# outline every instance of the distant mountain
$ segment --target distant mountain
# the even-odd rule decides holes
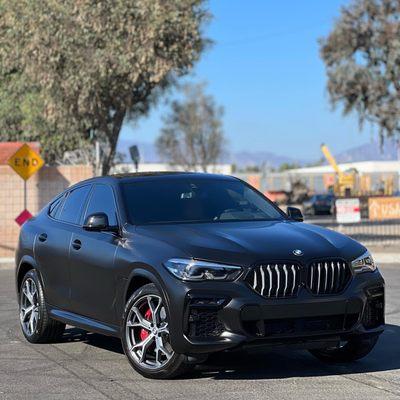
[[[243,168],[253,166],[260,166],[264,164],[267,166],[276,168],[285,163],[296,163],[302,166],[306,164],[305,160],[300,160],[288,157],[277,155],[271,152],[265,151],[241,151],[223,155],[220,161],[222,163],[229,163],[237,165],[239,168]],[[135,142],[127,140],[122,140],[118,143],[117,152],[121,154],[126,162],[130,162],[129,147],[135,144],[139,149],[141,160],[141,162],[152,163],[162,162],[161,161],[154,144],[146,142]]]
[[[266,151],[238,151],[240,152],[235,152],[227,156],[223,162],[231,163],[234,164],[240,168],[255,166],[261,166],[264,164],[266,167],[277,168],[285,163],[292,164],[298,164],[299,166],[303,166],[308,163],[306,161],[292,158],[284,156],[278,155],[274,153]]]
[[[373,141],[350,149],[335,155],[337,161],[342,163],[347,162],[354,162],[375,160],[376,161],[390,161],[398,159],[399,151],[398,145],[395,139],[388,139],[384,141],[382,147],[377,141]]]
[[[220,162],[235,164],[238,168],[242,168],[265,165],[272,168],[277,168],[285,163],[296,164],[303,166],[310,164],[310,161],[288,157],[265,151],[239,151],[226,154],[221,158]],[[385,141],[382,147],[375,141],[358,146],[334,155],[337,161],[342,163],[347,162],[354,162],[374,160],[383,161],[398,160],[398,147],[395,139],[390,139]],[[121,140],[118,144],[117,150],[124,158],[126,162],[130,162],[129,147],[135,144],[139,147],[141,162],[152,163],[162,162],[161,161],[154,144],[146,142],[135,142],[127,140]]]

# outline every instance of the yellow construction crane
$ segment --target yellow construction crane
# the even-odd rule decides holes
[[[334,191],[337,196],[347,196],[354,195],[356,182],[356,171],[350,172],[342,172],[333,156],[330,152],[328,148],[325,144],[321,144],[321,150],[327,160],[334,170],[337,177],[336,182],[334,187]]]

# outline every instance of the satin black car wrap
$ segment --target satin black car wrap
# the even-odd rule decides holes
[[[177,223],[135,224],[130,221],[123,196],[122,184],[152,181],[152,185],[180,180],[201,181],[238,182],[236,178],[209,174],[161,173],[156,174],[137,174],[95,178],[75,185],[54,199],[36,216],[23,225],[16,255],[16,274],[17,292],[21,297],[21,286],[25,273],[34,268],[43,287],[48,314],[51,319],[103,334],[123,338],[126,328],[124,324],[130,297],[144,285],[154,284],[165,304],[169,330],[169,341],[174,352],[185,356],[194,362],[209,353],[246,346],[270,346],[278,344],[294,345],[309,349],[328,347],[333,344],[356,336],[375,337],[384,330],[384,281],[378,269],[356,274],[351,262],[366,253],[367,249],[359,243],[341,234],[316,226],[290,220],[285,214],[266,199],[280,216],[274,220],[256,220]],[[241,272],[233,281],[213,280],[194,281],[178,279],[165,265],[167,260],[195,260],[241,267]],[[95,186],[109,187],[116,215],[116,225],[104,231],[85,226],[85,217]],[[64,198],[78,188],[84,188],[86,197],[73,223],[60,220],[53,208],[65,202]],[[147,337],[142,329],[140,337]],[[191,196],[184,192],[182,198]]]

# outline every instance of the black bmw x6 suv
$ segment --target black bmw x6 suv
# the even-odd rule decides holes
[[[79,183],[59,195],[34,218],[23,225],[16,257],[16,279],[22,332],[31,343],[57,341],[68,324],[94,332],[121,338],[126,355],[134,368],[146,377],[169,378],[181,374],[192,365],[204,361],[211,353],[252,346],[294,345],[303,347],[322,360],[343,362],[357,359],[369,354],[384,327],[384,281],[367,249],[350,238],[323,228],[303,223],[300,211],[292,208],[285,214],[260,193],[239,179],[225,176],[189,173],[150,173],[96,178]]]

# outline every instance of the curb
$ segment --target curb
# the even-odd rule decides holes
[[[14,269],[15,267],[15,260],[14,258],[10,258],[0,257],[0,270],[9,269]]]

